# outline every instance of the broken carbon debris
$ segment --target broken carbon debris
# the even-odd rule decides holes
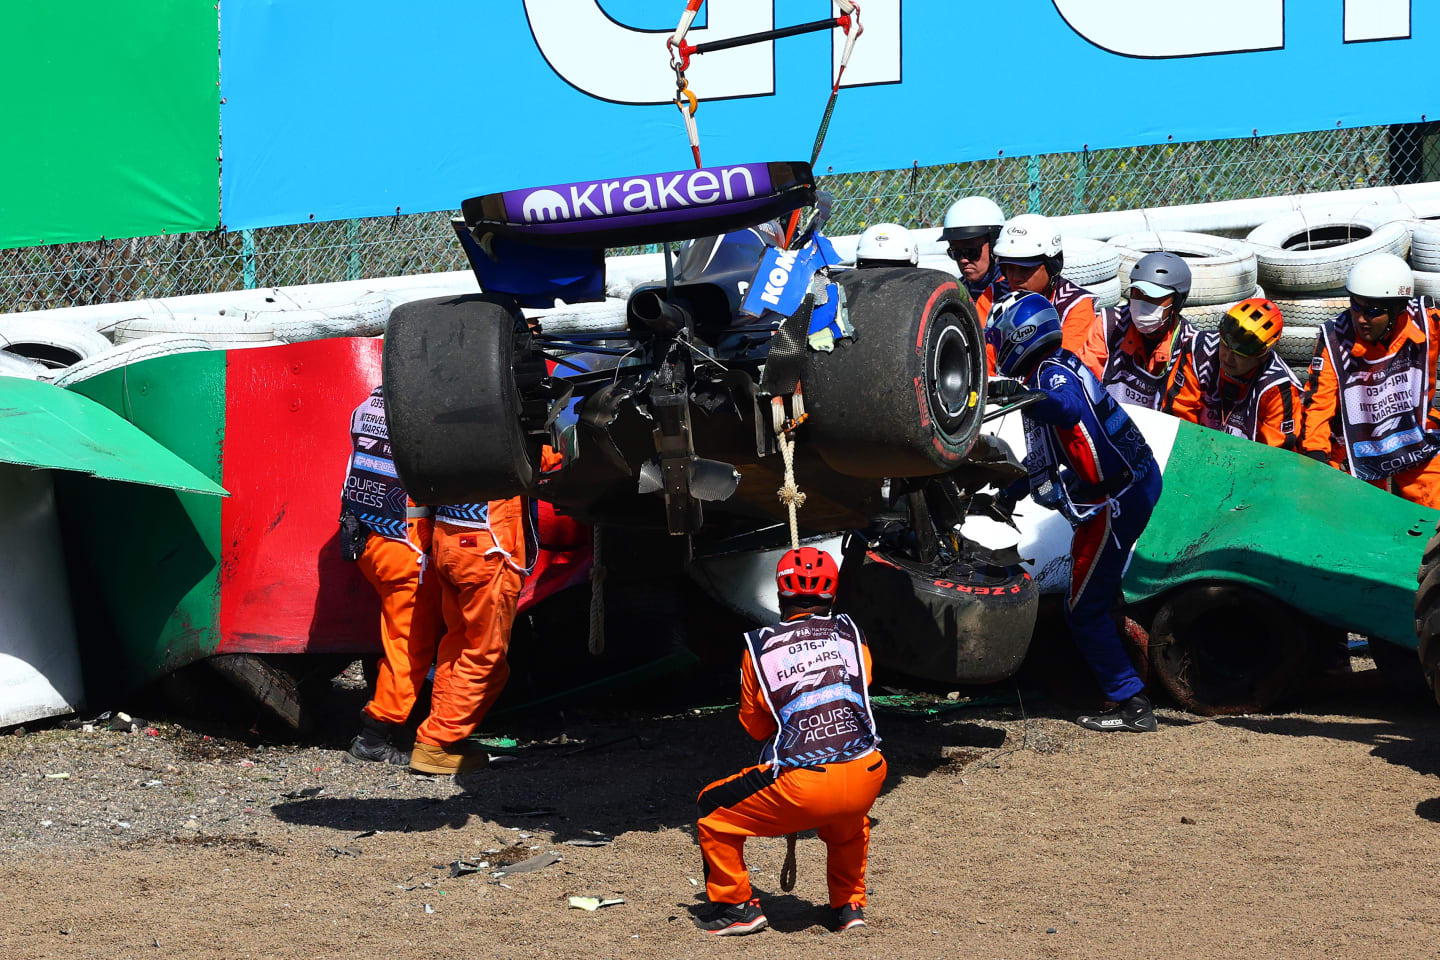
[[[557,853],[550,851],[504,867],[491,874],[495,879],[515,874],[529,873],[562,861],[561,856]]]
[[[333,858],[348,857],[354,858],[360,856],[362,852],[361,848],[351,847],[343,847],[329,846],[328,851]]]
[[[449,877],[455,878],[475,874],[490,867],[489,861],[460,858],[453,861],[449,864]]]
[[[607,907],[624,904],[624,898],[602,899],[593,897],[572,896],[568,897],[568,906],[572,909],[579,909],[591,912]]]
[[[613,838],[607,837],[598,837],[596,838],[581,838],[566,840],[562,842],[566,845],[581,847],[599,847],[611,845],[613,842]]]

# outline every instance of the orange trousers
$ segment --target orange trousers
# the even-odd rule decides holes
[[[439,585],[432,572],[421,581],[421,542],[428,546],[430,520],[410,521],[410,536],[416,547],[371,534],[358,561],[361,572],[380,596],[382,655],[374,694],[363,710],[374,719],[385,723],[404,724],[408,718],[435,657],[441,634],[441,595]]]
[[[863,907],[866,902],[865,878],[870,830],[868,815],[886,775],[886,763],[878,751],[854,760],[817,767],[792,769],[774,777],[770,766],[753,767],[707,786],[699,796],[698,836],[704,862],[707,896],[712,903],[744,903],[753,896],[743,855],[744,840],[750,836],[775,837],[815,828],[827,848],[827,882],[830,907],[838,909],[851,902]]]
[[[1377,481],[1371,484],[1393,493],[1418,505],[1440,509],[1440,455],[1426,462],[1381,481]]]
[[[492,551],[496,543],[489,532],[436,521],[433,540],[433,568],[438,580],[445,631],[438,648],[430,716],[417,728],[416,741],[434,746],[455,745],[471,735],[502,691],[509,675],[507,652],[523,577],[499,553]]]

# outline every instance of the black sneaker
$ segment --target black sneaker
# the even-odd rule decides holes
[[[1109,709],[1096,714],[1078,716],[1077,722],[1088,729],[1105,732],[1116,731],[1143,732],[1155,732],[1158,726],[1152,711],[1152,704],[1145,694],[1141,693],[1131,697]]]
[[[863,910],[858,904],[850,903],[834,911],[834,932],[839,933],[858,928],[862,928],[866,926],[863,914]]]
[[[394,746],[389,737],[397,726],[375,720],[367,714],[362,714],[361,729],[348,748],[345,758],[346,762],[376,762],[399,766],[407,766],[411,763],[409,753]]]
[[[701,930],[713,935],[725,936],[750,934],[763,930],[769,923],[760,906],[758,899],[752,899],[748,902],[736,904],[715,904],[695,918],[696,926]]]

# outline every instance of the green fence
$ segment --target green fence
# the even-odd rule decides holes
[[[871,222],[892,221],[911,226],[937,225],[951,199],[970,194],[989,195],[1009,214],[1029,211],[1058,215],[1440,180],[1440,124],[1410,124],[1231,140],[1165,144],[1112,150],[998,159],[971,163],[821,177],[821,186],[837,197],[829,233],[854,234]],[[0,313],[186,294],[465,269],[466,264],[449,224],[450,212],[312,223],[235,232],[220,231],[0,250]]]

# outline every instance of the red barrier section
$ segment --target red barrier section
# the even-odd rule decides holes
[[[381,340],[345,338],[228,352],[222,484],[231,494],[223,506],[219,653],[378,652],[379,599],[354,564],[341,559],[337,543],[340,498],[350,446],[350,413],[380,381]]]

